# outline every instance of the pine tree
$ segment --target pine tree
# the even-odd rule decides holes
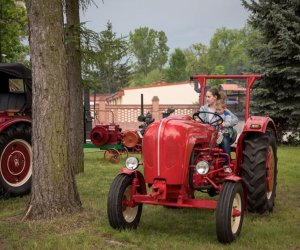
[[[250,49],[250,54],[255,64],[257,65],[256,72],[262,73],[264,77],[258,84],[253,96],[255,101],[254,108],[258,113],[271,116],[281,132],[293,131],[299,134],[300,108],[300,12],[300,0],[276,0],[272,1],[266,0],[254,0],[248,1],[242,0],[243,4],[251,13],[249,21],[250,25],[259,30],[261,34],[261,46]]]
[[[96,73],[100,81],[100,85],[97,90],[102,93],[113,93],[117,91],[128,83],[130,76],[130,69],[128,55],[128,45],[125,37],[117,37],[117,35],[112,29],[112,23],[108,22],[107,25],[107,29],[101,32],[97,41],[97,50],[95,53],[95,65],[97,70]]]

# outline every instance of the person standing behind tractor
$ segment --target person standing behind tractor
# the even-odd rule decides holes
[[[218,115],[222,117],[223,121],[224,122],[218,125],[220,129],[219,132],[219,137],[217,141],[220,145],[223,150],[223,152],[229,155],[231,151],[230,146],[230,140],[233,134],[233,126],[237,125],[238,121],[238,120],[237,116],[227,109],[226,103],[225,100],[225,95],[224,98],[222,98],[216,101],[216,111]],[[224,166],[226,172],[231,172],[231,168],[227,168],[229,163],[228,164],[228,159],[226,156]]]

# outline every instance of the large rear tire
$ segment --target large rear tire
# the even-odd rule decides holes
[[[107,212],[110,225],[114,228],[119,230],[124,229],[136,229],[139,223],[142,211],[142,204],[133,207],[129,206],[128,202],[130,201],[131,195],[131,189],[133,180],[133,176],[131,176],[124,174],[119,174],[114,180],[110,188],[108,196],[107,205]]]
[[[0,186],[2,187],[4,194],[9,195],[17,196],[22,195],[29,193],[31,188],[32,170],[32,158],[31,135],[31,127],[23,124],[18,124],[20,125],[15,125],[5,130],[0,136]]]
[[[241,175],[247,187],[248,197],[248,211],[257,213],[272,212],[276,195],[277,175],[277,146],[275,136],[273,130],[267,129],[266,133],[264,134],[259,133],[250,135],[244,142],[243,159],[241,166]]]
[[[225,182],[221,190],[216,211],[216,228],[218,241],[222,243],[230,243],[236,239],[239,235],[241,231],[242,227],[243,220],[244,214],[244,192],[241,183],[237,182],[238,183],[230,182]]]

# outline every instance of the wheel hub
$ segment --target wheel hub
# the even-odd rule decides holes
[[[14,151],[9,155],[7,163],[7,168],[10,173],[10,174],[15,175],[19,175],[24,169],[26,164],[25,159],[25,158],[24,154],[20,151]]]
[[[31,162],[32,156],[32,152],[30,144],[23,140],[17,139],[18,140],[11,141],[5,148],[2,153],[0,161],[1,165],[0,166],[1,174],[4,180],[8,185],[16,187],[20,186],[27,182],[31,175],[32,171],[32,166]]]
[[[126,222],[130,223],[135,219],[138,212],[138,206],[130,207],[130,202],[129,202],[131,194],[131,185],[127,187],[124,193],[123,200],[122,199],[123,214],[124,218],[126,221]]]
[[[241,216],[242,203],[241,196],[238,194],[236,194],[233,201],[232,209],[231,220],[231,224],[232,232],[235,233],[236,233],[238,229],[240,224]]]

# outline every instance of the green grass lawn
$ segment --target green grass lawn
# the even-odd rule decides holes
[[[107,219],[106,210],[107,195],[111,183],[122,164],[114,165],[103,161],[101,152],[90,149],[85,149],[85,172],[76,176],[78,187],[83,207],[83,212],[79,214],[63,217],[52,220],[31,221],[21,222],[26,206],[29,200],[29,196],[8,199],[0,197],[0,249],[125,249],[266,249],[300,249],[300,148],[288,147],[280,147],[278,151],[278,179],[276,203],[273,214],[267,215],[246,214],[241,234],[237,241],[229,245],[222,245],[216,240],[214,211],[195,209],[170,209],[159,206],[144,205],[141,219],[138,229],[133,231],[118,231],[111,228]]]

